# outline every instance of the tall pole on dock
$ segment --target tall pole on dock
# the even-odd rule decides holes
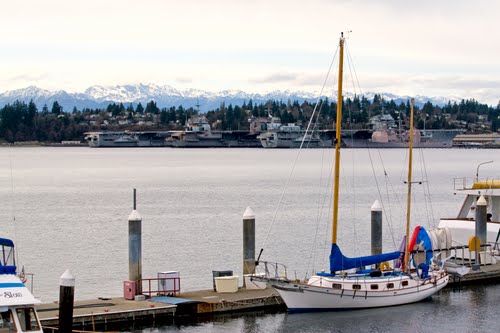
[[[251,208],[247,207],[243,215],[243,274],[253,274],[255,269],[255,215]],[[244,283],[245,285],[245,279],[243,279]]]
[[[71,333],[73,325],[73,318],[74,296],[75,279],[68,269],[66,270],[60,278],[60,285],[59,308],[59,333]]]
[[[371,207],[371,255],[382,254],[382,208],[378,200],[376,200]]]
[[[136,281],[136,289],[135,294],[137,295],[142,293],[142,287],[141,283],[142,275],[142,219],[136,209],[136,189],[134,189],[133,202],[133,210],[128,219],[129,241],[129,281]]]
[[[479,241],[480,245],[486,244],[487,240],[486,238],[487,232],[487,202],[485,198],[481,195],[476,203],[475,222],[475,236]],[[475,265],[475,270],[479,269],[480,262],[479,255],[480,250],[481,252],[481,247],[479,246],[476,248]]]

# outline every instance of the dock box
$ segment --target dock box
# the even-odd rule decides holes
[[[239,277],[237,276],[224,276],[215,278],[216,292],[221,293],[234,293],[238,291]]]
[[[216,286],[215,279],[216,277],[229,276],[233,276],[233,271],[231,270],[225,270],[221,271],[212,271],[213,273],[213,290],[216,291]]]

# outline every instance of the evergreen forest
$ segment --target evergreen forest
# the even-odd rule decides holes
[[[66,110],[55,100],[51,106],[44,105],[40,110],[33,102],[17,101],[11,104],[4,105],[0,110],[0,142],[35,142],[58,143],[62,141],[82,141],[86,132],[128,130],[142,131],[151,130],[157,131],[182,130],[188,119],[199,114],[196,109],[179,106],[159,108],[154,100],[145,105],[113,103],[102,109],[79,109]],[[315,109],[317,110],[316,129],[333,129],[336,117],[336,103],[327,99],[322,99],[317,102],[279,101],[275,100],[257,104],[250,100],[240,105],[222,105],[203,114],[215,131],[249,130],[249,120],[253,117],[267,117],[271,115],[280,118],[282,124],[291,123],[306,125]],[[489,133],[498,131],[500,119],[500,103],[495,108],[470,99],[439,106],[428,102],[415,109],[415,124],[418,129],[451,129],[462,128],[471,133]],[[351,129],[368,129],[371,117],[387,114],[405,126],[408,122],[410,107],[409,101],[398,103],[384,100],[380,95],[375,95],[372,100],[362,97],[346,98],[343,103],[343,127]]]

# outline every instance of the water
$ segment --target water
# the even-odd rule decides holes
[[[257,249],[265,245],[263,259],[285,263],[297,278],[326,267],[330,233],[328,229],[331,212],[329,182],[332,161],[331,150],[316,149],[302,151],[275,221],[269,228],[298,150],[230,149],[111,149],[26,147],[0,148],[0,236],[14,238],[18,252],[18,263],[34,275],[34,294],[47,302],[58,299],[59,278],[67,268],[76,276],[76,299],[122,296],[122,280],[128,279],[128,219],[132,206],[132,188],[138,189],[138,210],[143,219],[143,277],[155,277],[158,271],[180,270],[182,291],[208,289],[212,283],[212,270],[232,270],[241,276],[242,240],[242,214],[249,205],[257,216],[256,227]],[[405,186],[407,157],[406,150],[395,149],[381,150],[343,150],[339,243],[347,256],[369,253],[370,207],[375,199],[382,200],[389,223],[384,223],[384,249],[391,250],[398,247],[404,229],[406,194]],[[420,185],[415,183],[411,225],[435,226],[439,217],[454,216],[461,204],[462,196],[453,196],[453,177],[475,176],[477,164],[493,159],[495,151],[489,150],[426,149],[415,150],[414,180],[429,180]],[[259,330],[260,325],[278,331],[297,326],[294,321],[320,323],[316,330],[335,330],[327,318],[350,318],[353,325],[360,323],[363,317],[388,310],[372,310],[367,312],[334,314],[294,315],[278,314],[255,318],[255,325],[245,329],[247,319],[236,319],[223,324],[214,323],[181,328],[188,331],[207,328],[227,330],[234,325],[236,331]],[[445,302],[447,308],[427,314],[421,304],[391,309],[391,315],[402,311],[401,321],[414,311],[427,323],[425,315],[437,316],[436,312],[456,310],[458,314],[471,312],[470,305],[461,305],[463,299],[482,299],[486,296],[499,298],[499,289],[492,287],[484,295],[475,291],[459,294],[443,293],[431,306]],[[481,166],[480,176],[497,176],[498,162]],[[480,304],[480,313],[487,313],[489,308]]]

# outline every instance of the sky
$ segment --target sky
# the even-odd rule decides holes
[[[395,0],[301,0],[85,0],[3,0],[0,13],[0,93],[33,85],[44,89],[80,92],[93,85],[114,85],[144,83],[173,86],[178,89],[199,89],[211,91],[232,90],[261,93],[277,90],[320,92],[330,64],[337,50],[340,32],[348,31],[346,43],[355,73],[346,78],[345,88],[354,92],[390,92],[398,95],[455,98],[472,98],[496,107],[500,98],[500,0],[421,0],[417,1]]]

